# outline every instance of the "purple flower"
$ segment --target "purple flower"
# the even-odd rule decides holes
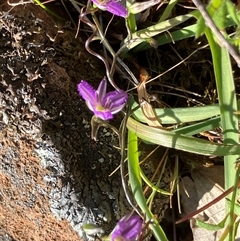
[[[124,18],[127,17],[128,13],[127,14],[127,10],[120,2],[122,1],[116,0],[92,0],[92,2],[96,4],[97,7],[103,10],[106,10],[111,13],[117,16],[124,17]]]
[[[123,241],[121,240],[128,241],[135,241],[140,234],[142,229],[142,225],[143,223],[141,218],[137,215],[129,216],[131,215],[126,215],[118,222],[111,235],[111,241]]]
[[[107,82],[104,78],[100,83],[97,90],[96,90],[90,85],[85,81],[83,79],[78,85],[78,89],[79,93],[86,102],[87,105],[90,110],[94,112],[94,115],[98,117],[103,120],[108,120],[113,118],[113,114],[114,114],[120,111],[125,105],[128,97],[127,93],[122,90],[114,91],[107,93],[106,94]]]

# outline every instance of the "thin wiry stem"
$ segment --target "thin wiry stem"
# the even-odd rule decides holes
[[[81,14],[80,15],[80,20],[89,26],[93,31],[92,35],[89,37],[85,43],[85,47],[88,52],[99,59],[104,63],[106,70],[107,77],[112,86],[117,90],[120,90],[120,88],[119,88],[111,77],[109,70],[109,65],[107,61],[104,57],[99,54],[95,52],[89,47],[90,43],[94,40],[94,38],[97,34],[98,32],[96,27],[86,16],[86,12]],[[103,38],[104,40],[104,36],[100,36]]]
[[[130,76],[131,77],[130,81],[136,86],[138,82],[136,78],[128,67],[118,56],[121,53],[122,49],[130,42],[128,42],[121,47],[117,53],[115,53],[111,46],[109,44],[105,37],[105,35],[101,29],[100,23],[98,21],[95,14],[92,11],[92,17],[95,24],[94,24],[85,16],[90,12],[84,12],[81,9],[79,18],[79,22],[81,21],[88,25],[93,31],[93,34],[89,37],[85,43],[85,47],[87,51],[96,57],[100,59],[104,63],[106,70],[106,74],[109,81],[112,86],[117,90],[119,90],[119,88],[116,84],[113,79],[114,70],[117,62],[121,65]],[[110,52],[113,57],[113,61],[111,66],[111,70],[110,71],[109,64],[105,58],[99,54],[93,51],[89,46],[91,42],[96,40],[98,40],[102,41],[107,50]],[[133,41],[137,41],[135,40],[130,40]]]

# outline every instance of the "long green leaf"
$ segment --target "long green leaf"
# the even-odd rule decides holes
[[[182,134],[189,136],[191,136],[201,133],[199,132],[203,132],[207,131],[212,130],[220,126],[220,116],[218,116],[213,118],[200,122],[185,126],[172,130],[177,133]]]
[[[196,107],[174,108],[170,108],[162,109],[158,108],[154,109],[157,116],[161,121],[162,124],[169,124],[186,123],[198,121],[207,119],[213,117],[214,117],[220,114],[219,106],[217,105],[208,105],[210,106]],[[141,122],[145,122],[146,124],[146,119],[141,109],[140,108],[135,111],[134,111],[132,115],[138,120]],[[135,102],[133,102],[131,108],[133,110],[139,105]]]
[[[170,15],[172,11],[172,10],[176,4],[177,4],[178,0],[170,0],[166,8],[160,18],[158,22],[161,22],[167,19]]]
[[[219,116],[220,114],[219,104],[213,104],[215,105],[210,105],[198,107],[193,107],[171,108],[155,108],[154,111],[159,119],[160,119],[162,124],[174,124],[187,123],[199,121],[208,119],[214,117]],[[131,109],[134,110],[132,116],[136,119],[141,122],[147,123],[144,115],[141,109],[142,108],[136,108],[140,105],[137,102],[133,101],[133,98],[130,99],[131,103]],[[236,109],[240,110],[240,101],[238,101],[237,104],[238,108]],[[235,112],[234,114],[234,118],[238,118],[238,117]]]
[[[149,142],[167,147],[190,152],[203,155],[215,155],[219,156],[234,155],[240,155],[240,145],[222,144],[215,143],[204,140],[199,138],[191,137],[170,131],[156,128],[145,125],[137,121],[130,117],[128,118],[127,127],[128,129],[135,134],[140,138]]]
[[[144,29],[138,31],[132,34],[132,39],[136,40],[135,41],[128,44],[127,49],[121,53],[123,54],[127,52],[141,43],[147,41],[151,38],[176,26],[184,22],[193,16],[191,14],[187,14],[185,15],[181,15],[176,17],[157,24],[151,26]],[[128,42],[128,38],[124,40],[124,43]]]
[[[211,50],[213,58],[214,69],[217,87],[220,113],[221,117],[221,125],[223,129],[224,144],[238,144],[238,118],[236,114],[237,110],[237,103],[236,98],[235,87],[233,79],[233,75],[229,55],[226,49],[222,48],[217,44],[213,38],[212,34],[208,28],[205,34],[206,34]],[[227,175],[233,170],[235,170],[235,163],[238,156],[228,157],[225,163],[225,174]],[[236,175],[231,175],[230,180],[228,177],[225,181],[226,189],[230,188],[234,183],[234,176]]]
[[[154,224],[151,224],[150,226],[157,241],[167,241],[167,238],[164,232],[156,219],[153,215],[148,208],[142,189],[142,183],[140,175],[140,171],[138,153],[138,142],[137,137],[133,132],[129,131],[128,132],[128,163],[129,179],[132,191],[134,195],[136,201],[139,206],[144,214],[146,215],[146,221],[148,221],[152,220]]]

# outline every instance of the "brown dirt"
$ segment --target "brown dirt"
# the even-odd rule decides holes
[[[47,195],[38,190],[47,190],[47,187],[43,180],[44,177],[47,171],[40,167],[39,159],[34,156],[33,149],[33,143],[21,140],[16,144],[12,140],[14,133],[8,133],[5,137],[1,136],[3,140],[1,143],[1,156],[8,155],[10,150],[18,154],[12,158],[9,167],[14,175],[12,177],[0,171],[0,189],[1,195],[0,214],[1,212],[0,220],[1,226],[0,233],[1,241],[7,233],[13,240],[34,240],[38,241],[43,240],[80,240],[77,234],[72,229],[69,222],[63,220],[61,221],[56,219],[50,210],[49,203]]]

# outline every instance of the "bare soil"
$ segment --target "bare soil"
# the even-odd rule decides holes
[[[29,4],[19,5],[13,8],[5,3],[7,1],[1,1],[0,16],[0,119],[0,240],[65,240],[80,240],[84,235],[81,228],[83,223],[91,222],[105,225],[105,231],[109,233],[121,215],[119,201],[124,205],[124,195],[121,191],[119,175],[109,179],[107,175],[117,167],[119,159],[119,151],[112,146],[116,138],[105,129],[99,137],[99,141],[95,142],[90,139],[90,122],[91,114],[77,93],[76,85],[83,79],[90,81],[93,85],[97,85],[103,76],[102,65],[85,52],[83,42],[81,38],[74,39],[75,31],[65,23],[60,26],[39,7]]]

